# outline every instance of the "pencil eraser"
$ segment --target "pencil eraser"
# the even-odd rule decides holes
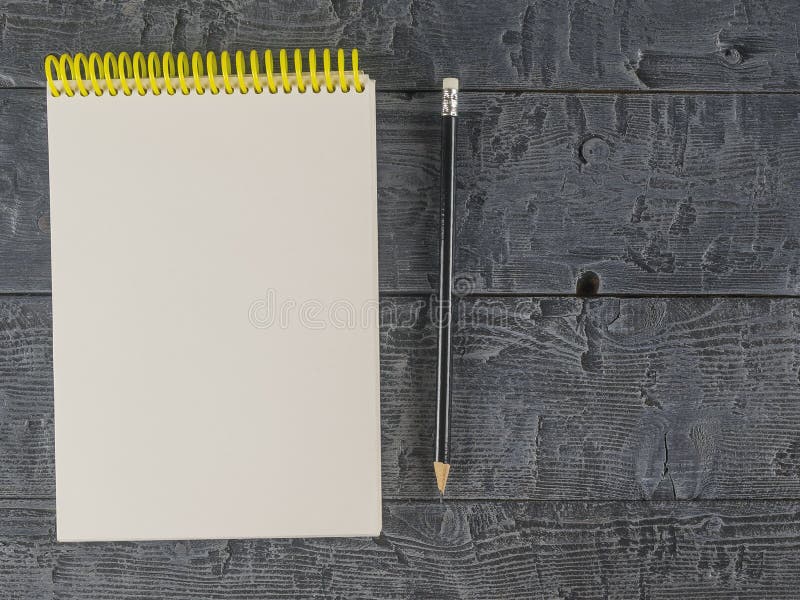
[[[450,78],[444,78],[443,83],[443,89],[452,89],[459,90],[459,81],[457,78],[453,78],[449,77]]]

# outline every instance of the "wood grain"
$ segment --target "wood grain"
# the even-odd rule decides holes
[[[326,0],[0,1],[0,88],[43,87],[42,59],[50,52],[359,47],[363,68],[378,80],[378,158],[381,291],[390,294],[381,305],[381,349],[384,530],[380,538],[201,541],[97,544],[55,544],[51,308],[48,296],[50,280],[46,119],[42,89],[0,89],[0,296],[0,388],[0,598],[47,599],[419,598],[794,599],[800,586],[800,503],[800,436],[800,220],[796,195],[800,185],[800,17],[795,0],[570,1]],[[460,321],[455,339],[454,463],[446,502],[439,504],[431,470],[436,341],[427,299],[436,282],[439,128],[439,80],[457,75],[467,90],[461,100],[457,271]],[[573,298],[576,278],[587,269],[600,275],[600,292],[620,296],[693,296]]]
[[[800,505],[796,502],[638,503],[526,502],[389,502],[384,505],[384,531],[379,538],[152,542],[146,543],[54,544],[55,519],[51,501],[7,501],[0,503],[0,539],[4,599],[97,599],[284,598],[512,599],[521,598],[693,600],[713,598],[762,599],[795,599],[800,577]]]
[[[604,95],[498,94],[464,94],[459,114],[456,280],[464,291],[474,293],[574,293],[579,272],[592,269],[601,277],[600,291],[612,294],[795,294],[799,293],[800,213],[795,209],[800,179],[800,97],[781,95]],[[420,165],[437,164],[430,149],[438,126],[433,115],[435,97],[417,95],[404,102],[385,99],[380,122],[381,202],[422,209],[425,195],[429,198],[418,224],[399,221],[394,210],[381,213],[393,244],[382,244],[382,283],[404,289],[421,287],[436,279],[436,176],[432,172],[427,186],[409,174],[406,147],[412,145],[422,157]],[[395,172],[414,186],[385,187]],[[408,127],[408,123],[428,122],[430,134]],[[409,261],[407,247],[418,253]]]
[[[358,47],[362,51],[364,68],[386,89],[438,89],[443,76],[459,76],[468,89],[561,89],[798,90],[800,71],[795,0],[676,2],[640,2],[633,0],[592,2],[581,0],[575,2],[514,0],[491,4],[476,0],[455,3],[447,0],[348,0],[289,2],[246,0],[150,0],[94,2],[47,2],[24,0],[0,3],[0,81],[5,87],[43,85],[43,56],[66,51],[207,50],[294,47]]]
[[[800,299],[591,299],[518,297],[462,300],[457,311],[459,322],[454,340],[454,403],[452,427],[452,467],[447,493],[453,498],[600,499],[792,498],[800,492],[800,344]],[[425,308],[419,302],[419,320],[403,324],[410,310],[407,300],[392,299],[385,302],[399,313],[396,321],[384,320],[382,354],[384,494],[389,497],[424,497],[431,488],[429,461],[434,418],[432,395],[436,339]]]
[[[578,273],[589,268],[601,276],[601,292],[616,294],[797,294],[800,289],[800,213],[795,209],[800,176],[800,95],[738,95],[652,94],[632,95],[470,93],[463,96],[458,155],[459,194],[456,268],[460,290],[472,293],[574,293]],[[435,288],[437,273],[438,165],[439,141],[438,94],[380,94],[378,97],[378,169],[381,290],[385,292],[427,292]],[[43,92],[27,90],[0,91],[0,283],[0,293],[50,290],[46,119]]]
[[[33,298],[15,300],[0,300],[0,498],[54,494],[53,424],[52,315],[49,298]]]
[[[453,468],[448,483],[447,498],[498,499],[571,499],[594,500],[796,498],[800,490],[800,299],[594,299],[517,297],[461,300],[454,348]],[[0,300],[0,457],[0,498],[54,495],[50,299],[18,297]],[[386,298],[382,303],[381,349],[383,489],[385,498],[435,498],[437,494],[431,466],[434,413],[435,333],[424,298]]]
[[[46,115],[44,93],[1,91],[0,96],[0,292],[13,291],[35,291],[50,288],[49,197]]]

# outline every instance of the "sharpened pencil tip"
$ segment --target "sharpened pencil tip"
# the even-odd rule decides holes
[[[436,477],[437,482],[437,486],[441,495],[445,494],[445,490],[450,469],[450,465],[446,463],[438,462],[434,462],[434,469]]]

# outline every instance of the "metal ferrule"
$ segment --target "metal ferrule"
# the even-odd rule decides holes
[[[443,89],[442,116],[457,116],[458,112],[458,91],[455,89]]]

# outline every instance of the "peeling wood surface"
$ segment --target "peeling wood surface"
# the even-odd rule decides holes
[[[792,0],[774,0],[767,2],[718,0],[662,2],[616,1],[578,2],[514,0],[499,2],[428,0],[348,0],[289,2],[246,0],[163,0],[52,2],[6,0],[0,4],[0,83],[5,87],[43,85],[42,62],[46,53],[137,50],[178,51],[296,47],[359,47],[365,70],[376,77],[383,89],[439,89],[442,77],[459,75],[468,89],[799,90],[800,74],[796,3]]]
[[[472,293],[574,294],[577,274],[589,268],[601,276],[601,292],[616,294],[796,294],[800,288],[800,213],[796,209],[800,175],[800,95],[604,94],[472,93],[463,95],[458,152],[457,269],[459,290]],[[378,100],[378,166],[381,291],[427,293],[435,288],[437,273],[438,163],[439,143],[438,94],[381,94]],[[0,291],[50,291],[46,121],[44,93],[38,90],[0,90]]]
[[[754,299],[684,298],[594,299],[517,297],[461,300],[454,367],[453,473],[448,484],[447,499],[603,500],[795,498],[800,492],[800,299]],[[0,422],[0,498],[53,496],[54,492],[51,356],[51,315],[49,298],[7,298],[0,303],[0,364],[2,368]],[[385,499],[433,499],[438,497],[431,474],[436,338],[425,298],[391,298],[382,303],[381,349],[383,488]]]
[[[698,600],[702,598],[795,599],[797,574],[800,569],[800,505],[796,502],[653,503],[509,502],[384,503],[384,531],[379,538],[348,539],[240,540],[125,543],[57,544],[53,542],[55,522],[52,501],[8,501],[0,503],[0,541],[5,598],[139,599],[144,600],[211,598],[311,598],[386,599],[594,598]]]

